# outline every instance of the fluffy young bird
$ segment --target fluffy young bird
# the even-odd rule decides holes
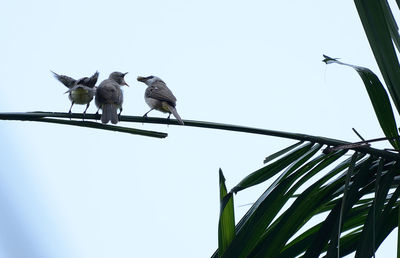
[[[148,86],[145,92],[145,100],[151,109],[145,113],[144,117],[146,117],[149,112],[155,109],[165,113],[169,113],[168,119],[170,118],[171,112],[177,120],[179,124],[184,125],[184,123],[178,113],[176,109],[176,98],[171,91],[167,86],[165,82],[158,77],[154,76],[143,77],[139,76],[137,80],[144,83]]]
[[[69,93],[69,98],[71,102],[71,105],[69,111],[71,115],[72,106],[75,104],[86,104],[86,108],[83,113],[85,115],[90,103],[93,98],[95,94],[96,89],[95,85],[98,79],[99,74],[97,71],[90,77],[84,77],[80,79],[76,80],[68,76],[64,75],[60,75],[52,71],[54,77],[67,87],[69,89],[64,93]]]
[[[129,86],[125,81],[124,78],[127,73],[115,72],[110,74],[109,78],[101,82],[96,91],[95,99],[95,103],[98,108],[97,115],[100,108],[102,109],[101,122],[107,124],[110,120],[113,125],[114,124],[118,123],[120,115],[122,111],[123,93],[120,87],[124,85]],[[118,115],[117,113],[117,109],[121,109]]]

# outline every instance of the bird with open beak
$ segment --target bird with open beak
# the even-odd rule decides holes
[[[95,94],[96,89],[95,85],[98,79],[99,74],[97,71],[90,77],[84,77],[80,79],[76,80],[68,76],[64,75],[60,75],[52,71],[54,77],[58,80],[68,88],[70,89],[64,93],[69,93],[69,98],[71,102],[71,105],[69,110],[69,114],[71,114],[72,106],[75,104],[79,104],[83,105],[86,104],[86,108],[83,113],[84,116]]]
[[[129,86],[125,81],[124,77],[128,73],[114,72],[110,74],[109,78],[101,82],[96,91],[95,99],[95,103],[98,108],[97,115],[100,109],[102,109],[101,122],[107,124],[110,120],[113,125],[114,124],[118,123],[120,115],[122,111],[123,93],[120,87],[124,85]],[[120,110],[119,114],[116,113],[119,108]]]
[[[158,77],[154,76],[143,77],[139,76],[137,80],[146,84],[147,86],[144,97],[146,102],[149,106],[151,108],[148,112],[144,114],[145,118],[149,112],[155,109],[160,111],[164,113],[169,113],[168,120],[171,114],[176,118],[179,124],[184,125],[184,123],[178,113],[176,109],[176,98],[171,91],[167,86],[165,82]]]

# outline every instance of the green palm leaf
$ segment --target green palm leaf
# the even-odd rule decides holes
[[[219,171],[220,196],[220,203],[221,203],[219,224],[218,227],[219,253],[220,257],[225,251],[232,241],[235,233],[235,223],[233,201],[233,193],[227,193],[227,189],[225,183],[225,176],[224,178],[221,168]]]
[[[328,56],[324,55],[324,62],[328,64],[334,63],[351,67],[355,69],[363,80],[365,86],[368,93],[376,115],[380,125],[385,135],[388,139],[394,148],[400,149],[400,144],[398,132],[397,127],[389,97],[385,89],[376,75],[369,69],[364,67],[358,66],[353,65],[342,62]]]

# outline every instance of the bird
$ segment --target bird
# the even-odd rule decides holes
[[[60,75],[52,71],[51,71],[56,79],[66,86],[69,90],[64,93],[69,93],[69,98],[71,102],[71,105],[68,113],[71,115],[71,111],[74,104],[86,104],[86,108],[82,114],[85,115],[90,103],[93,98],[95,94],[96,89],[95,85],[98,79],[99,74],[97,70],[91,77],[84,77],[77,80],[65,75]]]
[[[98,108],[97,113],[98,115],[99,109],[102,109],[101,122],[105,124],[111,121],[112,124],[117,124],[119,120],[120,115],[122,111],[123,93],[120,87],[124,85],[129,86],[125,81],[124,77],[128,73],[114,72],[110,74],[109,78],[102,81],[97,88],[95,96],[95,103]],[[117,109],[121,109],[118,115],[117,113]]]
[[[151,109],[143,115],[146,117],[149,112],[155,109],[160,111],[164,113],[169,113],[168,119],[170,119],[171,112],[177,120],[180,125],[185,125],[178,113],[176,109],[176,103],[177,99],[176,98],[163,80],[156,76],[151,76],[146,77],[138,76],[137,80],[144,83],[148,86],[145,92],[145,101]]]

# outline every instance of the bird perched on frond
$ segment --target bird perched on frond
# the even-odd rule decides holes
[[[124,85],[129,86],[125,81],[124,77],[128,73],[114,72],[110,74],[109,78],[101,82],[97,88],[95,98],[95,103],[98,108],[97,115],[100,108],[102,109],[101,122],[103,123],[107,123],[110,121],[114,124],[118,123],[120,115],[122,111],[123,93],[120,87]],[[116,113],[119,108],[120,110],[119,114]]]
[[[90,103],[94,96],[96,90],[95,85],[98,79],[99,74],[97,71],[90,77],[84,77],[77,80],[65,75],[60,75],[52,71],[54,77],[67,87],[69,89],[64,93],[69,93],[68,97],[70,98],[71,104],[69,111],[71,115],[72,106],[75,104],[79,104],[83,105],[86,104],[86,108],[83,113],[85,115]]]
[[[154,76],[143,77],[139,76],[137,80],[146,84],[147,88],[145,92],[145,100],[151,109],[145,113],[144,117],[146,117],[149,112],[155,109],[160,111],[164,113],[169,113],[168,120],[171,114],[176,118],[179,124],[184,125],[184,123],[178,113],[176,109],[176,103],[177,99],[176,98],[171,91],[167,86],[165,82],[158,77]]]

